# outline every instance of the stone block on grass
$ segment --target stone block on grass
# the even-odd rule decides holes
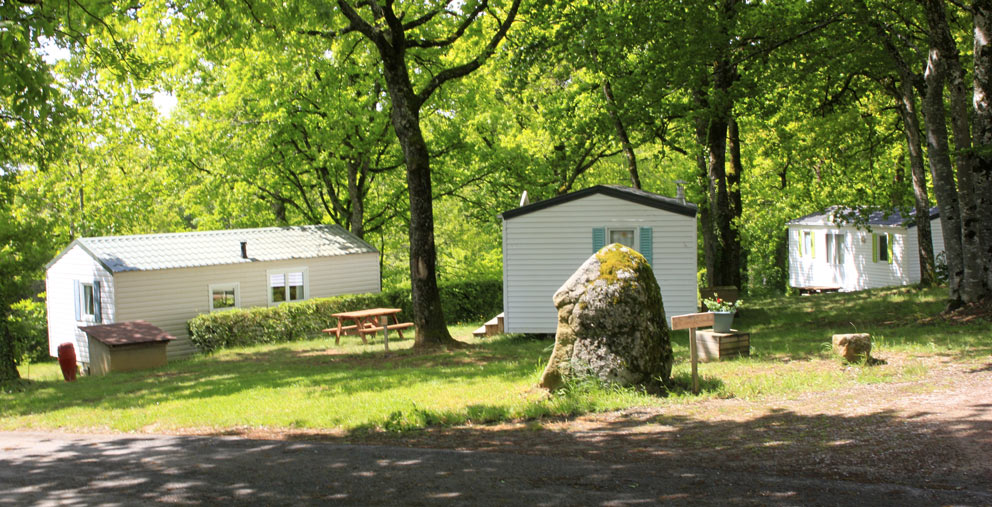
[[[867,333],[854,333],[852,334],[836,334],[832,336],[832,343],[834,352],[841,356],[847,361],[852,363],[861,362],[871,363],[871,359],[870,355],[872,348],[871,336]]]

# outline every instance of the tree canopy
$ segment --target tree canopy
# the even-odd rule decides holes
[[[940,208],[951,306],[986,299],[992,291],[992,219],[987,211],[992,192],[989,97],[988,2],[829,0],[766,2],[723,0],[705,3],[519,0],[321,2],[312,0],[81,2],[66,4],[20,1],[0,3],[0,170],[4,211],[3,248],[22,253],[4,267],[3,275],[37,281],[43,261],[78,236],[333,222],[380,247],[385,283],[412,286],[418,346],[452,345],[437,294],[437,277],[497,276],[501,269],[499,212],[516,207],[524,190],[535,201],[600,183],[623,184],[670,196],[684,183],[689,200],[699,205],[699,278],[703,285],[736,285],[751,292],[788,290],[786,221],[836,204],[871,211]],[[31,295],[30,284],[4,285],[3,309]],[[933,283],[935,260],[920,228],[924,283]],[[156,107],[162,98],[175,98],[175,108]]]

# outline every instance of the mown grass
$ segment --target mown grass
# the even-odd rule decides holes
[[[178,361],[158,370],[81,378],[75,383],[64,383],[54,362],[21,368],[27,380],[4,386],[0,396],[0,429],[61,429],[92,431],[161,431],[228,432],[250,428],[361,431],[376,429],[399,431],[429,426],[565,416],[637,406],[694,403],[707,398],[758,398],[836,389],[853,384],[915,380],[928,375],[927,359],[939,355],[958,361],[975,361],[992,355],[989,322],[919,324],[922,319],[935,315],[943,306],[941,290],[886,289],[859,293],[749,300],[734,326],[752,331],[752,355],[748,358],[700,365],[703,392],[698,397],[689,394],[688,332],[673,333],[676,362],[668,396],[651,396],[633,389],[614,388],[581,381],[552,396],[535,387],[553,343],[514,335],[480,340],[471,337],[472,325],[452,327],[452,334],[469,345],[459,350],[417,354],[411,350],[412,340],[390,341],[392,352],[385,354],[380,344],[364,345],[351,336],[339,348],[327,339],[226,350],[213,355]],[[902,360],[887,365],[850,367],[833,358],[828,346],[831,334],[858,331],[874,335],[876,357],[897,354]]]

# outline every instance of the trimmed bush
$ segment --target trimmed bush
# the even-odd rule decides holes
[[[403,322],[413,318],[410,289],[392,289],[376,294],[356,294],[309,300],[297,303],[287,303],[277,306],[240,309],[198,315],[188,322],[189,336],[200,352],[208,353],[224,348],[309,339],[319,335],[320,331],[336,323],[335,313],[378,307],[402,308],[398,318]],[[502,311],[502,280],[479,280],[441,284],[439,288],[446,319],[450,323],[487,319]]]

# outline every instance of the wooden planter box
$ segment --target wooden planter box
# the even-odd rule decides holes
[[[699,360],[704,362],[715,361],[730,357],[749,356],[750,348],[750,334],[733,330],[726,333],[721,333],[710,330],[699,330],[695,333]]]

